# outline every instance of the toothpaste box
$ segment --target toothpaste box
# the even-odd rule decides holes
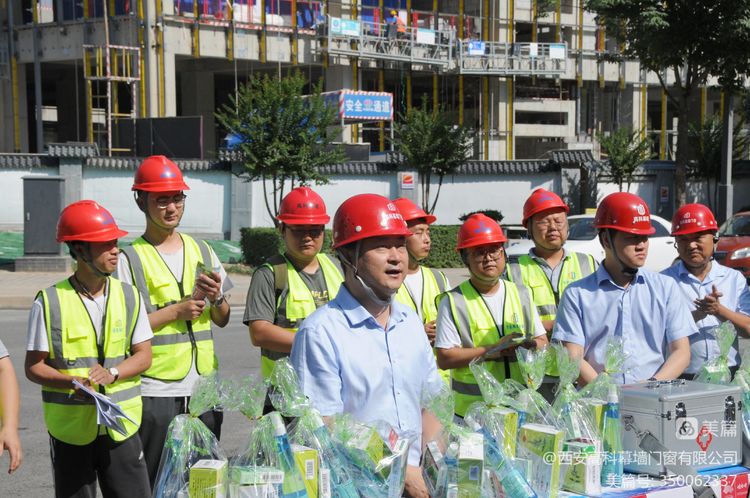
[[[318,498],[318,484],[319,468],[318,451],[314,449],[292,443],[291,447],[297,466],[304,480],[308,498]]]
[[[190,469],[189,476],[189,494],[190,498],[225,498],[226,494],[225,489],[227,481],[227,462],[224,460],[211,460],[206,459],[197,461]]]
[[[563,486],[565,490],[586,495],[601,495],[601,465],[600,456],[601,446],[598,440],[579,439],[564,442],[562,462],[566,468]]]
[[[458,460],[458,498],[475,498],[481,496],[484,453],[484,436],[479,433],[470,433],[460,437],[459,443]]]
[[[559,430],[554,427],[541,424],[524,424],[520,430],[518,446],[518,454],[520,458],[524,458],[530,461],[530,474],[528,478],[529,483],[538,495],[552,498],[556,498],[560,487],[560,456],[564,439],[564,431]]]

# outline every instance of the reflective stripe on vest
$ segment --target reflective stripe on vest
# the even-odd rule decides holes
[[[211,251],[205,241],[197,241],[185,234],[180,234],[183,244],[183,274],[178,282],[154,246],[141,237],[135,240],[131,245],[122,249],[129,261],[133,282],[146,299],[149,313],[178,302],[193,291],[198,263],[203,263],[208,269],[212,267]],[[152,365],[142,376],[170,381],[181,380],[189,373],[195,355],[196,367],[199,374],[204,375],[214,371],[218,364],[214,351],[214,344],[211,330],[210,307],[206,306],[202,314],[195,320],[175,320],[154,330],[154,337],[152,341]]]
[[[422,266],[420,266],[420,270],[422,277],[422,293],[420,301],[420,307],[423,324],[437,319],[437,306],[436,299],[440,293],[445,292],[447,281],[445,275],[440,271]],[[411,295],[405,283],[403,283],[397,292],[396,297],[397,301],[408,306],[415,311],[417,311],[415,296]]]
[[[511,282],[501,281],[503,288],[497,292],[504,292],[503,324],[497,324],[482,297],[468,280],[457,287],[441,296],[449,298],[453,321],[458,331],[463,347],[469,348],[494,345],[500,340],[501,335],[516,333],[524,335],[533,332],[532,305],[527,291]],[[455,414],[464,417],[471,403],[482,400],[481,392],[473,375],[468,367],[451,369],[451,386],[455,393]],[[486,363],[488,369],[500,382],[509,377],[522,382],[522,375],[517,363],[504,358]]]
[[[286,281],[286,287],[279,289],[280,285],[275,281],[275,286],[278,291],[274,324],[295,332],[299,323],[316,310],[316,304],[311,291],[290,261],[282,255],[271,259],[265,266],[269,267],[274,274],[274,280]],[[327,255],[320,253],[316,256],[323,274],[329,301],[336,296],[344,279],[339,269]],[[276,352],[261,347],[261,371],[264,378],[270,377],[277,360],[288,356],[288,353]]]
[[[133,287],[110,277],[107,284],[104,327],[101,332],[104,342],[98,346],[96,332],[83,302],[68,280],[63,281],[38,293],[42,299],[50,354],[44,363],[67,375],[87,378],[89,369],[100,362],[105,369],[115,366],[131,355],[130,345],[141,303],[140,296]],[[99,432],[95,406],[91,399],[82,401],[73,397],[74,390],[42,386],[42,394],[45,422],[51,435],[64,442],[75,445],[85,445],[94,440]],[[140,425],[142,406],[140,394],[140,376],[119,380],[108,386],[99,386],[99,390],[119,404],[123,410],[135,423],[123,419],[126,435],[108,429],[107,433],[114,441],[122,441],[136,433]]]
[[[555,319],[559,302],[563,292],[569,284],[592,273],[595,268],[592,256],[578,252],[567,255],[563,260],[558,283],[558,292],[553,291],[552,284],[542,268],[530,255],[523,255],[508,264],[508,274],[513,282],[523,285],[529,289],[541,320],[546,321]],[[555,355],[548,355],[546,374],[552,376],[560,376]]]
[[[541,320],[554,320],[559,302],[563,292],[569,284],[590,274],[595,270],[592,256],[581,253],[571,253],[563,260],[559,279],[557,293],[553,290],[551,281],[537,262],[530,255],[522,255],[508,263],[508,276],[512,282],[525,286],[529,289]]]

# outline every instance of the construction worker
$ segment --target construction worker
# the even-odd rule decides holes
[[[507,240],[500,226],[492,219],[483,214],[477,213],[468,217],[459,229],[456,248],[470,273],[470,278],[441,296],[438,308],[436,347],[439,368],[450,369],[452,389],[455,393],[455,414],[459,417],[464,417],[470,404],[482,399],[478,384],[468,366],[474,358],[483,357],[488,360],[488,368],[499,381],[510,378],[524,382],[516,360],[516,347],[523,343],[526,348],[540,347],[548,343],[544,329],[528,292],[524,287],[501,279],[506,263],[505,259],[504,244]]]
[[[399,37],[405,36],[406,32],[406,25],[404,21],[400,17],[398,13],[395,9],[390,10],[391,19],[391,23],[395,25]]]
[[[12,473],[22,464],[23,454],[18,432],[20,397],[17,379],[8,351],[0,340],[0,458],[6,449],[9,456],[8,474]]]
[[[312,314],[303,322],[295,336],[291,354],[291,362],[298,374],[303,391],[324,417],[346,412],[362,422],[385,421],[398,432],[411,431],[421,435],[424,441],[431,441],[440,427],[434,418],[421,410],[420,401],[425,394],[437,392],[442,385],[427,336],[413,331],[423,328],[419,318],[411,309],[393,298],[402,284],[406,273],[408,257],[405,238],[411,234],[395,205],[384,197],[373,194],[360,194],[347,199],[336,212],[333,223],[333,244],[344,267],[345,280],[337,296]],[[405,494],[412,497],[427,498],[428,494],[419,465],[422,443],[417,440],[410,448],[405,479]]]
[[[110,213],[94,201],[83,200],[71,204],[62,211],[57,226],[57,241],[66,243],[77,267],[73,275],[38,293],[30,312],[25,370],[28,379],[41,385],[45,424],[49,433],[55,492],[56,497],[95,497],[98,479],[103,497],[150,496],[150,490],[141,442],[138,433],[142,412],[141,375],[151,364],[151,342],[153,335],[140,293],[133,287],[111,277],[118,264],[117,240],[128,233],[118,228]],[[133,422],[123,418],[124,434],[97,423],[97,409],[94,399],[73,385],[74,380],[111,398]]]
[[[655,233],[646,203],[638,196],[624,191],[608,195],[598,206],[593,224],[599,231],[599,240],[605,251],[605,259],[595,273],[568,285],[560,303],[553,332],[553,340],[562,341],[573,357],[582,357],[579,384],[584,385],[592,381],[603,369],[607,344],[610,337],[623,338],[627,355],[622,372],[612,376],[619,383],[632,383],[652,379],[665,380],[678,378],[690,362],[690,336],[698,330],[674,280],[659,274],[643,269],[648,253],[649,235]]]
[[[176,231],[184,214],[186,198],[184,191],[189,189],[178,166],[164,156],[152,156],[143,160],[135,174],[133,189],[136,203],[146,218],[146,232],[121,251],[117,275],[123,281],[135,285],[143,295],[150,323],[154,332],[152,365],[144,374],[142,389],[143,394],[144,416],[140,431],[150,482],[154,486],[168,427],[175,415],[186,413],[193,386],[200,376],[215,372],[219,364],[214,352],[212,323],[222,328],[229,322],[230,308],[224,294],[233,286],[213,251],[205,242]],[[219,439],[221,433],[222,412],[211,410],[199,417]]]
[[[532,192],[524,204],[522,222],[534,244],[527,254],[509,258],[506,274],[508,279],[517,284],[525,286],[529,291],[545,330],[550,338],[560,297],[568,284],[594,272],[599,265],[591,255],[569,251],[564,246],[569,234],[567,216],[569,208],[558,195],[545,189],[539,188]],[[559,383],[556,358],[552,354],[548,358],[547,376],[539,391],[550,401],[554,398],[555,386]]]
[[[408,265],[406,277],[396,296],[398,301],[412,308],[422,320],[425,332],[431,345],[434,345],[436,329],[437,308],[436,301],[437,296],[449,288],[448,280],[443,272],[420,265],[420,261],[426,259],[429,255],[431,247],[430,230],[429,225],[436,221],[436,216],[426,213],[410,200],[405,198],[400,198],[393,201],[406,222],[408,228],[412,234],[406,238],[406,247],[408,255]],[[440,370],[440,374],[447,381],[449,377],[449,372]]]
[[[313,311],[335,297],[343,280],[343,274],[338,261],[321,252],[324,240],[324,225],[330,221],[323,199],[309,187],[298,187],[289,192],[282,200],[277,218],[285,248],[284,254],[274,255],[254,272],[249,289],[243,323],[248,324],[252,345],[261,348],[261,370],[264,378],[268,378],[273,370],[276,360],[288,356],[298,325]],[[267,399],[266,410],[273,410]]]
[[[739,271],[722,265],[713,259],[717,238],[718,226],[714,215],[707,206],[700,204],[687,204],[678,209],[673,216],[671,233],[675,238],[680,261],[660,273],[676,280],[698,327],[698,333],[690,336],[691,356],[690,363],[682,377],[691,380],[699,373],[701,366],[719,355],[719,346],[712,330],[726,321],[731,322],[743,337],[750,337],[750,293],[744,277]],[[738,340],[736,339],[729,353],[728,364],[733,377],[740,363]]]

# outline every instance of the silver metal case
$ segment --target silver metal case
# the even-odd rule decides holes
[[[620,393],[621,416],[623,420],[623,441],[625,470],[636,474],[667,475],[668,465],[689,466],[697,470],[730,466],[740,462],[742,453],[741,390],[738,386],[714,385],[682,380],[669,381],[655,381],[621,386]],[[639,447],[639,439],[635,431],[649,431],[668,449],[657,455],[651,455]],[[633,421],[633,427],[628,430],[627,420]]]

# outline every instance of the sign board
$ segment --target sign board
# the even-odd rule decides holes
[[[434,45],[436,42],[436,31],[429,29],[418,28],[416,35],[416,42],[421,44],[425,44]]]
[[[485,55],[485,50],[486,46],[485,42],[481,41],[470,41],[468,44],[468,55],[473,56],[478,56]]]
[[[554,43],[549,46],[550,59],[555,59],[564,60],[566,57],[566,48],[565,44],[559,43]]]
[[[665,204],[669,202],[669,186],[660,186],[659,189],[659,195],[660,203]]]
[[[401,190],[414,190],[415,186],[415,177],[416,175],[412,172],[399,172],[398,174],[399,178],[399,182]]]
[[[360,21],[337,18],[331,18],[330,30],[332,34],[345,36],[360,37],[361,27]]]
[[[338,115],[339,119],[345,120],[362,121],[392,121],[393,117],[393,97],[391,93],[383,92],[373,92],[349,90],[341,90],[337,91],[324,93],[323,95],[327,104],[333,106],[337,107]]]
[[[529,43],[529,57],[534,58],[538,56],[538,44],[536,43]]]

